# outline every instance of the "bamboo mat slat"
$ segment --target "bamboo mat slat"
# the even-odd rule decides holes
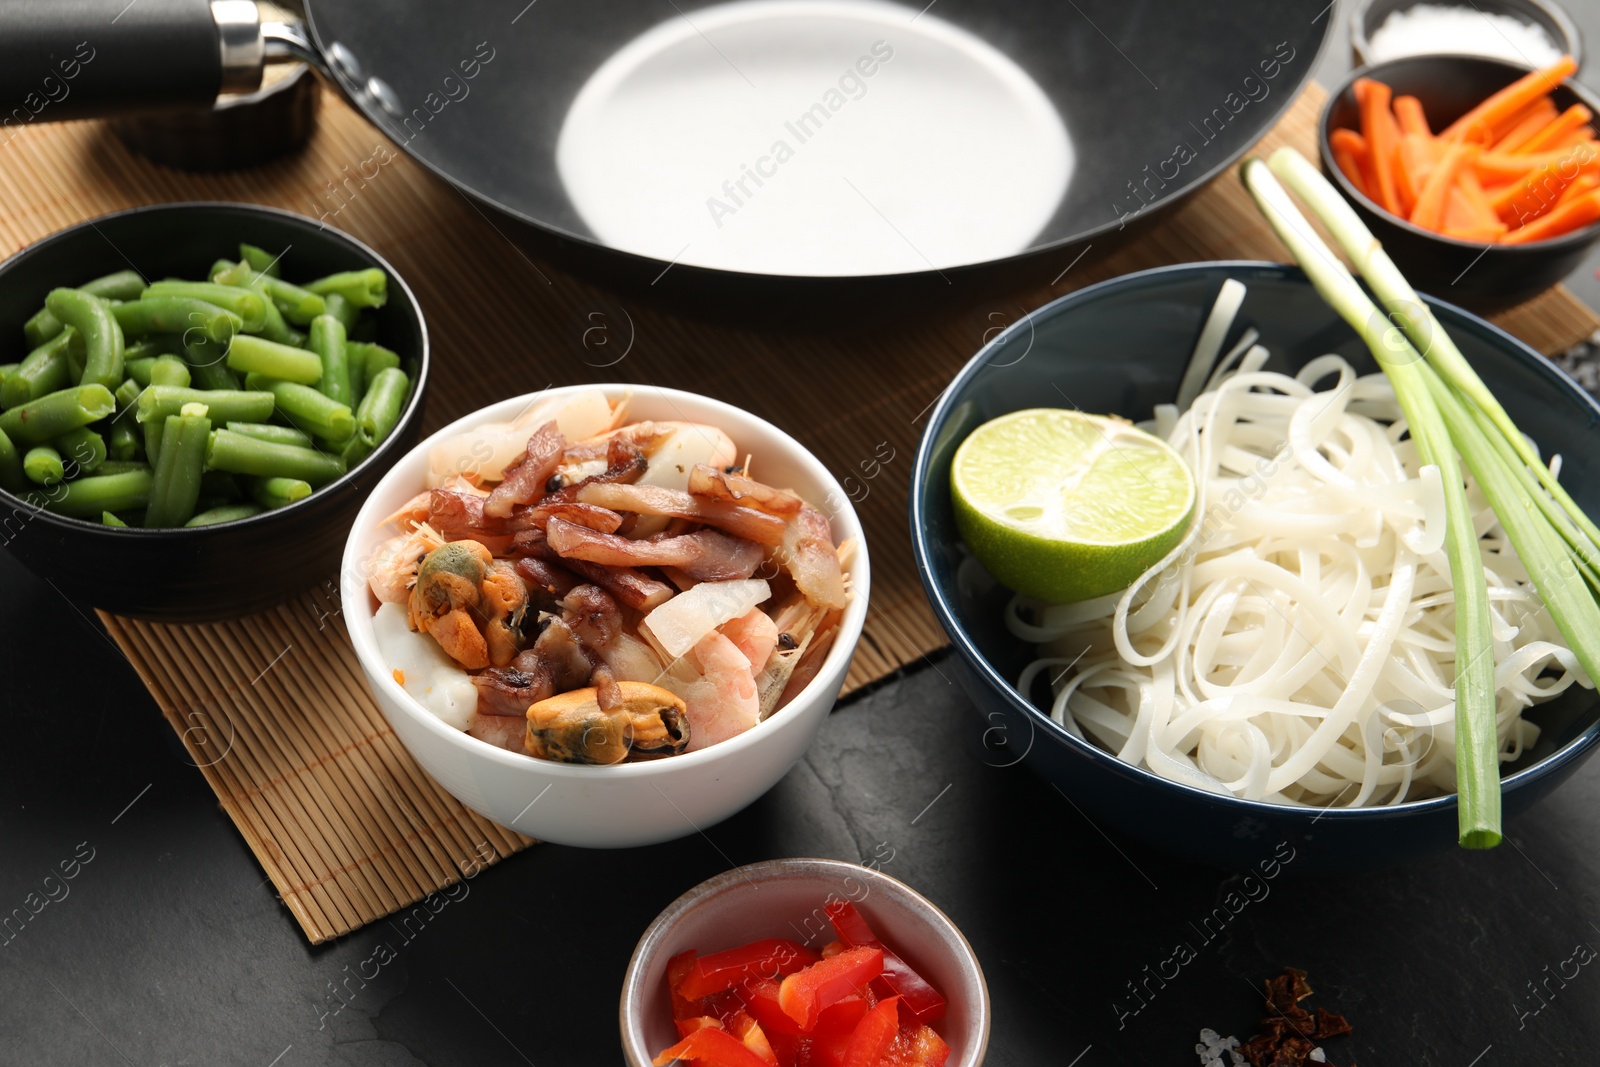
[[[553,384],[612,380],[675,385],[750,408],[793,432],[847,482],[872,546],[875,579],[869,620],[846,685],[847,691],[883,677],[944,645],[913,570],[905,524],[910,465],[926,412],[954,373],[994,329],[1057,295],[1115,275],[1168,263],[1223,258],[1282,259],[1282,252],[1235,178],[1217,180],[1130,244],[1041,261],[1039,283],[977,308],[933,308],[917,323],[824,334],[746,331],[632,306],[514,248],[466,199],[425,173],[332,94],[324,94],[319,129],[305,151],[267,166],[234,173],[196,175],[160,168],[131,155],[97,123],[40,125],[0,146],[0,249],[7,253],[85,218],[141,204],[191,199],[241,200],[274,205],[318,217],[370,243],[393,261],[417,292],[427,315],[436,359],[427,405],[428,429],[503,397]],[[204,626],[170,626],[101,615],[312,943],[335,937],[409,905],[533,842],[470,812],[431,781],[402,748],[369,696],[340,619],[342,608],[330,581],[260,616]],[[1542,351],[1555,353],[1591,335],[1600,319],[1558,288],[1495,320]],[[1322,90],[1312,85],[1266,138],[1262,151],[1289,143],[1310,154]],[[622,317],[632,334],[606,337],[630,353],[615,365],[593,345],[597,322],[612,330]]]

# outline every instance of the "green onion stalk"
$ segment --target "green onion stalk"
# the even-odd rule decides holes
[[[1313,164],[1295,150],[1284,147],[1271,155],[1270,169],[1310,206],[1375,293],[1388,315],[1446,382],[1459,392],[1466,403],[1483,414],[1553,500],[1539,494],[1532,495],[1573,550],[1580,570],[1596,592],[1600,592],[1600,529],[1573,500],[1472,367],[1357,214]]]
[[[1502,839],[1493,655],[1488,594],[1476,531],[1450,434],[1431,390],[1426,362],[1406,338],[1389,324],[1345,266],[1322,241],[1263,162],[1252,157],[1242,165],[1243,180],[1267,219],[1327,303],[1358,332],[1392,383],[1421,463],[1438,467],[1444,490],[1446,519],[1445,550],[1456,595],[1456,755],[1460,844],[1469,848],[1491,848]]]

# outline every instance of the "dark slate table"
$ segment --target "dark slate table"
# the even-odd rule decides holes
[[[959,924],[980,954],[995,1006],[989,1063],[1088,1067],[1198,1063],[1191,1050],[1201,1026],[1248,1037],[1262,1011],[1258,981],[1290,964],[1309,970],[1317,1004],[1349,1015],[1356,1034],[1328,1043],[1333,1062],[1448,1067],[1596,1062],[1600,1028],[1600,946],[1600,762],[1591,765],[1529,815],[1510,825],[1506,846],[1482,855],[1447,849],[1395,870],[1311,881],[1285,873],[1256,887],[1237,914],[1218,909],[1238,878],[1166,859],[1126,840],[1108,838],[1021,767],[998,767],[948,663],[937,657],[838,707],[805,761],[759,802],[706,834],[647,849],[596,852],[541,844],[477,875],[410,922],[379,922],[326,946],[310,947],[134,674],[95,622],[0,553],[0,676],[6,680],[0,764],[0,921],[0,1040],[0,1065],[300,1067],[304,1065],[581,1065],[620,1063],[615,1000],[636,937],[674,896],[730,865],[794,854],[872,860],[927,895]]]
[[[440,896],[417,918],[376,923],[332,944],[310,947],[129,666],[89,616],[0,551],[0,1056],[0,1067],[350,1064],[354,1067],[618,1064],[616,999],[633,944],[658,911],[684,890],[731,865],[800,854],[869,861],[926,894],[959,924],[981,957],[995,1006],[989,1063],[1087,1067],[1199,1063],[1191,1050],[1201,1027],[1248,1037],[1263,1011],[1258,982],[1289,964],[1309,971],[1317,1005],[1347,1014],[1356,1033],[1327,1043],[1332,1062],[1418,1067],[1600,1063],[1600,766],[1597,762],[1509,828],[1505,846],[1481,855],[1448,848],[1397,869],[1310,881],[1285,874],[1254,888],[1236,914],[1240,878],[1167,859],[1126,840],[1108,838],[1021,767],[1007,767],[981,744],[982,724],[938,656],[838,707],[804,762],[763,799],[707,833],[657,847],[604,853],[537,845]],[[1316,76],[1330,85],[1348,65],[1343,6]],[[1600,6],[1569,4],[1589,42],[1600,38]],[[1568,282],[1593,305],[1600,252]]]

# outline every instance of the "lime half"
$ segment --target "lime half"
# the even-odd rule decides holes
[[[1197,494],[1191,470],[1169,445],[1124,420],[1069,410],[1040,408],[1015,412],[986,422],[965,439],[953,458],[951,480],[957,525],[969,548],[996,578],[1013,590],[1046,601],[1064,604],[1121,591],[1178,544],[1187,528]]]

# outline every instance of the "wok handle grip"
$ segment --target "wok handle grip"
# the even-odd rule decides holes
[[[251,91],[259,85],[264,51],[259,13],[251,0],[48,0],[0,3],[0,126],[9,129],[36,122],[98,117],[185,106],[209,107],[221,91]]]

